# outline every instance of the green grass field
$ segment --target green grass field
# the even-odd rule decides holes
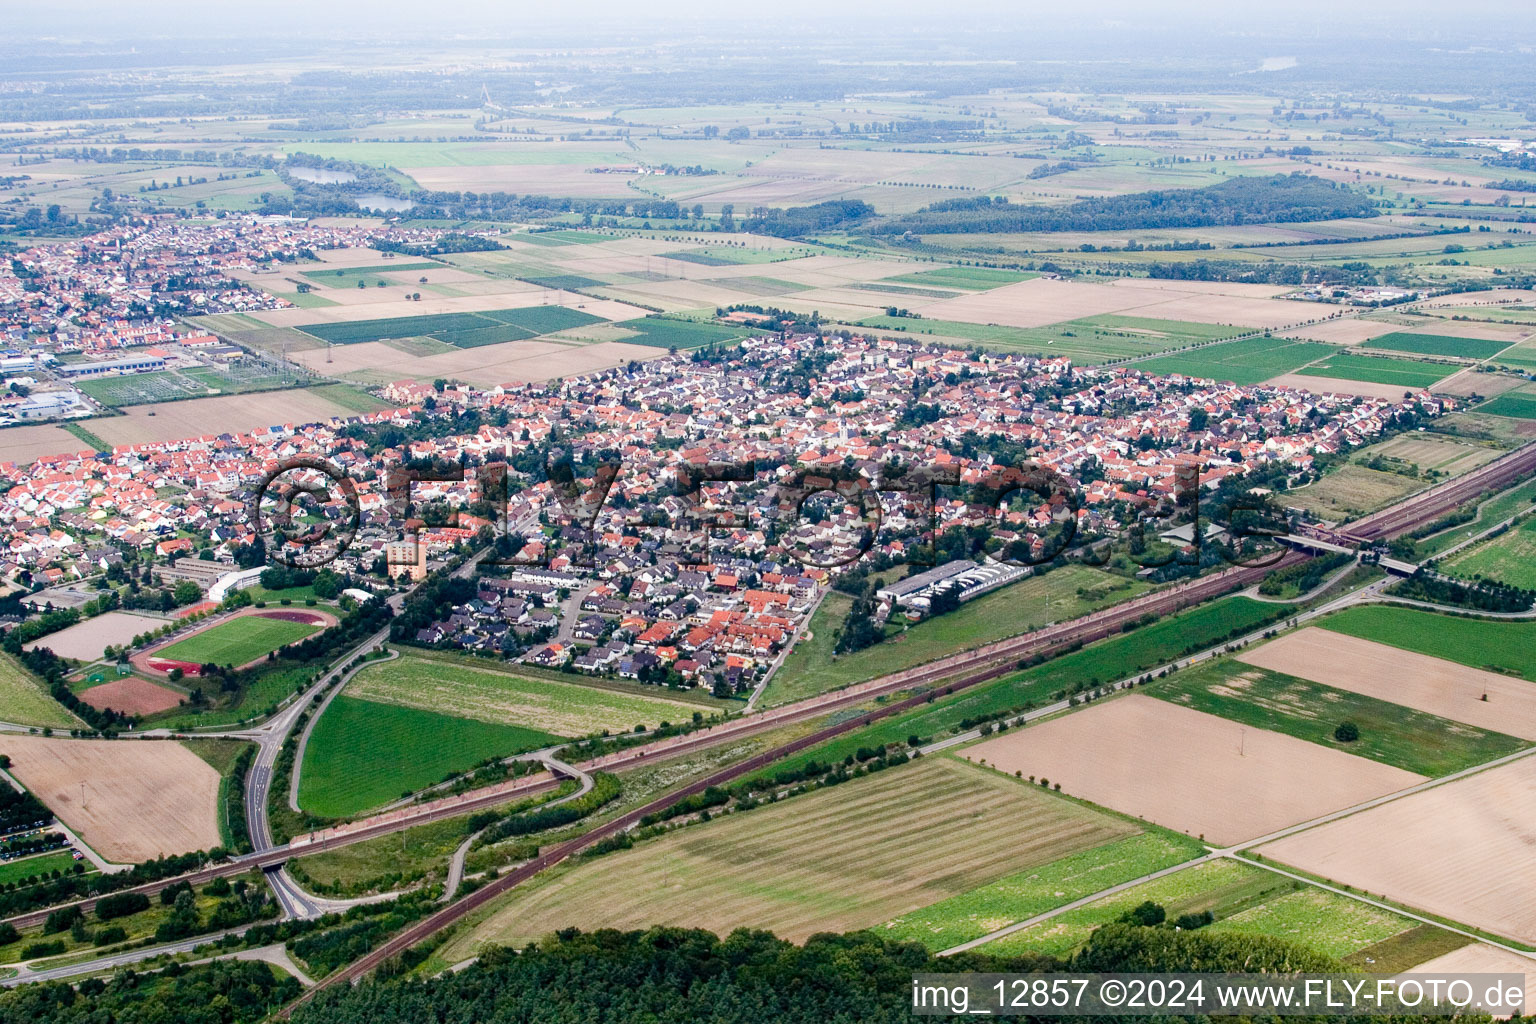
[[[195,663],[239,666],[263,657],[278,648],[301,640],[319,631],[319,626],[254,615],[244,615],[224,622],[192,635],[156,652],[156,657]]]
[[[1041,576],[1032,576],[966,603],[945,616],[917,624],[903,631],[890,626],[890,639],[852,654],[834,655],[835,636],[847,617],[848,598],[836,593],[829,595],[812,626],[814,637],[806,651],[793,650],[764,692],[765,705],[780,704],[895,671],[1055,622],[1064,621],[1135,596],[1148,589],[1146,585],[1081,565],[1070,565]],[[888,576],[895,580],[899,569]]]
[[[1359,347],[1371,349],[1381,349],[1427,355],[1449,356],[1473,359],[1488,359],[1510,346],[1511,342],[1416,333],[1394,332],[1368,341]]]
[[[364,669],[349,686],[348,694],[356,697],[493,723],[510,723],[571,738],[607,730],[614,732],[631,731],[637,724],[652,728],[663,721],[680,722],[688,719],[700,705],[664,699],[664,688],[614,687],[555,681],[439,658],[408,655]]]
[[[1536,621],[1490,621],[1446,615],[1409,608],[1376,605],[1349,608],[1315,623],[1327,629],[1478,668],[1500,671],[1536,681]]]
[[[923,286],[953,287],[971,290],[986,290],[1039,277],[1038,273],[978,267],[960,267],[956,266],[915,272],[883,279],[890,282]]]
[[[1460,723],[1375,698],[1226,659],[1221,659],[1184,670],[1147,687],[1145,692],[1176,704],[1257,728],[1286,734],[1429,777],[1439,777],[1525,748],[1525,741]],[[1361,738],[1344,744],[1333,739],[1333,730],[1345,720],[1357,724]]]
[[[935,757],[744,813],[725,816],[574,867],[511,896],[480,928],[459,937],[456,944],[490,940],[520,944],[563,927],[639,927],[667,923],[705,928],[724,934],[739,926],[767,928],[796,942],[817,931],[868,927],[963,894],[1001,878],[1138,833],[1137,825],[1005,776],[949,758]]]
[[[68,729],[81,726],[81,722],[47,693],[41,682],[34,677],[11,655],[0,652],[0,721],[26,726]]]
[[[348,816],[382,805],[466,770],[487,759],[517,754],[558,742],[559,737],[528,728],[482,722],[342,695],[335,699],[316,724],[306,749],[300,774],[299,805],[307,811],[326,817]]]
[[[602,318],[563,306],[533,306],[527,307],[466,313],[428,314],[416,316],[307,325],[299,329],[318,339],[338,344],[350,344],[383,340],[389,338],[429,337],[459,348],[467,348],[513,340],[522,340],[557,331],[601,322]]]
[[[1353,353],[1341,353],[1331,356],[1318,365],[1306,367],[1298,371],[1301,375],[1335,379],[1353,380],[1399,386],[1407,390],[1416,390],[1428,387],[1452,373],[1454,368],[1387,357],[1357,355]]]
[[[1255,385],[1276,376],[1295,371],[1306,364],[1337,352],[1337,348],[1323,343],[1268,337],[1257,337],[1139,361],[1134,365],[1139,369],[1158,374],[1177,374],[1232,382],[1241,385]]]
[[[1023,920],[1128,880],[1189,860],[1206,852],[1197,840],[1160,831],[1144,833],[1099,846],[1003,878],[974,890],[891,920],[875,931],[891,939],[919,942],[935,952],[969,941],[1017,921]]]
[[[1170,918],[1210,910],[1218,919],[1211,927],[1220,931],[1273,935],[1339,958],[1390,938],[1410,927],[1411,921],[1350,899],[1305,886],[1240,861],[1222,859],[1200,864],[1089,904],[983,946],[981,951],[995,955],[1016,955],[1033,952],[1064,957],[1083,945],[1096,927],[1113,922],[1141,903],[1149,901],[1162,905]]]
[[[1536,519],[1529,519],[1498,536],[1482,542],[1452,557],[1440,566],[1442,572],[1465,579],[1482,578],[1525,589],[1536,589]]]
[[[757,332],[745,327],[713,324],[655,316],[621,322],[619,326],[636,334],[620,339],[625,343],[662,348],[695,349],[714,343],[722,343],[748,337]]]
[[[68,851],[37,855],[19,860],[0,862],[0,885],[23,882],[34,876],[45,876],[56,870],[64,874],[72,873],[75,862]],[[89,871],[89,862],[83,862]]]
[[[798,248],[793,249],[755,248],[716,246],[661,253],[663,257],[706,266],[723,266],[767,264],[802,258],[822,250]]]
[[[522,280],[540,287],[558,290],[579,290],[600,287],[605,283],[603,281],[577,274],[556,274],[536,276],[521,276]]]
[[[1536,420],[1536,394],[1511,391],[1497,397],[1476,408],[1479,413],[1518,419]]]

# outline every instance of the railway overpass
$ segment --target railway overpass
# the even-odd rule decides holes
[[[1275,539],[1288,545],[1310,551],[1348,554],[1358,554],[1358,548],[1320,537],[1301,534],[1276,535]],[[1392,574],[1406,577],[1414,575],[1420,569],[1418,564],[1384,555],[1377,560],[1380,567]]]

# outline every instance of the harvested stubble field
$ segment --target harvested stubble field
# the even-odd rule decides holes
[[[405,378],[426,381],[442,378],[462,379],[476,386],[493,387],[505,383],[539,381],[577,375],[638,360],[656,359],[663,354],[653,347],[616,342],[577,345],[540,340],[508,342],[469,349],[450,349],[433,354],[413,355],[381,342],[360,342],[331,352],[311,351],[294,354],[293,359],[319,371],[327,372],[363,383],[384,383]]]
[[[314,390],[294,389],[256,394],[218,396],[131,407],[120,416],[92,419],[89,424],[92,432],[112,446],[140,444],[197,437],[220,433],[237,433],[280,424],[301,424],[354,416],[353,410]]]
[[[966,757],[987,762],[1006,772],[1047,778],[1066,793],[1220,844],[1240,842],[1423,781],[1422,776],[1277,733],[1245,726],[1141,694],[1111,698],[1078,712],[992,739],[966,750]]]
[[[563,736],[580,736],[607,730],[621,733],[643,724],[649,729],[666,720],[679,721],[688,718],[700,705],[637,692],[627,693],[596,686],[539,679],[508,672],[407,655],[398,659],[366,668],[356,676],[346,692],[355,697],[495,723],[515,724]]]
[[[134,636],[153,631],[166,623],[167,619],[121,611],[110,611],[46,636],[25,646],[28,650],[45,646],[61,657],[88,662],[100,659],[106,646],[120,647],[130,642]]]
[[[1456,921],[1527,943],[1536,943],[1536,860],[1529,851],[1536,842],[1536,759],[1527,758],[1406,797],[1261,847],[1259,852],[1269,859]]]
[[[1394,331],[1396,325],[1360,318],[1328,320],[1285,331],[1286,336],[1299,339],[1348,345],[1359,343]]]
[[[1405,389],[1397,385],[1303,375],[1300,371],[1278,375],[1263,382],[1269,385],[1287,387],[1322,395],[1340,395],[1382,399],[1395,402],[1401,400]]]
[[[45,456],[91,450],[91,446],[61,426],[49,424],[45,425],[11,426],[0,430],[0,464],[13,463],[19,466],[27,465]]]
[[[1524,990],[1524,1008],[1528,1011],[1536,1007],[1536,972],[1532,971],[1530,958],[1481,942],[1468,944],[1415,966],[1414,973],[1447,975],[1469,973],[1509,973],[1525,975],[1527,980]]]
[[[1235,656],[1241,662],[1387,701],[1445,719],[1536,742],[1536,684],[1319,628],[1309,627],[1246,650]]]
[[[1362,449],[1353,456],[1353,461],[1364,462],[1377,455],[1410,463],[1422,470],[1434,470],[1453,476],[1465,473],[1504,454],[1502,450],[1493,447],[1469,444],[1442,437],[1416,434],[1401,434],[1388,440]]]
[[[572,868],[513,896],[479,928],[457,939],[452,948],[469,949],[482,940],[521,944],[567,926],[632,928],[663,924],[705,928],[723,934],[741,926],[764,928],[797,942],[816,932],[860,929],[970,891],[996,879],[1131,835],[1136,826],[991,772],[937,756],[863,779],[695,827]]]
[[[0,653],[0,721],[32,727],[74,728],[82,723],[47,693],[41,682],[33,677],[16,659],[5,653]]]
[[[0,734],[0,752],[12,757],[12,773],[108,861],[126,863],[217,846],[220,840],[217,819],[220,774],[195,754],[175,742],[128,740],[74,740]]]
[[[333,700],[314,727],[300,768],[299,805],[307,811],[327,817],[345,817],[376,807],[438,782],[450,774],[465,771],[490,758],[509,756],[557,743],[562,738],[524,727],[488,723],[342,695]]]
[[[1181,671],[1172,678],[1156,682],[1148,691],[1163,699],[1242,724],[1283,733],[1426,776],[1441,776],[1520,750],[1526,743],[1495,728],[1481,728],[1409,707],[1379,693],[1367,694],[1351,686],[1329,686],[1329,682],[1223,659]],[[1334,729],[1347,720],[1358,726],[1359,738],[1347,743],[1334,739]]]

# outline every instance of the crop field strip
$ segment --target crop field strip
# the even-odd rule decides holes
[[[1091,363],[1138,357],[1251,333],[1257,328],[1118,315],[1106,313],[1070,320],[1043,327],[1015,327],[950,320],[881,315],[857,321],[860,327],[908,333],[920,342],[924,335],[952,338],[1005,352],[1012,351],[1069,357]]]
[[[306,810],[328,818],[353,815],[390,802],[492,758],[510,756],[559,742],[563,737],[520,726],[491,723],[342,695],[333,699],[311,733],[300,772],[299,805]]]
[[[350,344],[396,338],[429,337],[460,348],[474,347],[506,341],[523,340],[562,330],[600,322],[602,318],[563,306],[530,306],[524,307],[474,312],[429,314],[416,316],[302,325],[297,329],[318,339],[336,344]]]
[[[1360,347],[1367,349],[1380,349],[1425,355],[1458,357],[1477,360],[1488,359],[1509,347],[1513,342],[1416,333],[1393,332],[1364,342]]]
[[[1524,420],[1536,420],[1536,394],[1522,391],[1510,391],[1496,397],[1484,404],[1477,407],[1478,413]]]
[[[1181,671],[1146,688],[1143,692],[1180,705],[1259,729],[1272,730],[1429,777],[1445,775],[1510,754],[1528,745],[1525,741],[1364,694],[1240,662],[1220,659]],[[1346,720],[1357,725],[1360,739],[1346,743],[1334,739],[1334,729]]]
[[[556,682],[506,672],[407,656],[366,668],[353,679],[346,691],[351,697],[499,724],[509,723],[563,736],[580,736],[604,731],[625,732],[640,724],[652,729],[663,720],[682,721],[700,708],[698,704],[667,699],[638,692],[630,693],[576,683]]]
[[[1095,928],[1113,922],[1145,901],[1163,905],[1169,919],[1211,911],[1218,920],[1208,927],[1217,931],[1274,936],[1340,957],[1374,946],[1412,928],[1410,920],[1319,889],[1297,886],[1290,880],[1238,860],[1220,859],[1196,865],[1118,893],[983,945],[979,950],[996,956],[1031,953],[1065,956],[1080,948]]]
[[[816,931],[867,927],[965,892],[1035,864],[1042,864],[1128,836],[1136,825],[949,758],[932,758],[743,814],[723,817],[575,867],[513,894],[484,924],[455,944],[491,939],[521,943],[564,927],[636,927],[664,923],[707,928],[723,934],[740,925],[768,928],[787,938],[802,939]]]
[[[881,279],[886,282],[923,286],[950,287],[972,290],[985,290],[1038,277],[1037,273],[977,267],[959,266],[919,271]]]
[[[1293,340],[1273,337],[1258,337],[1224,343],[1134,362],[1135,368],[1151,373],[1174,374],[1232,382],[1241,385],[1254,385],[1287,373],[1295,372],[1307,364],[1337,353],[1337,347],[1325,343]]]
[[[1402,387],[1413,390],[1427,388],[1452,373],[1456,368],[1383,356],[1368,356],[1345,352],[1334,354],[1319,362],[1295,371],[1304,376],[1363,381]]]

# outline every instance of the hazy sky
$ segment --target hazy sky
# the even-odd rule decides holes
[[[250,5],[214,0],[49,0],[0,0],[0,14],[10,35],[121,43],[133,38],[252,34],[296,37],[354,31],[368,37],[431,35],[506,38],[532,27],[605,35],[604,28],[635,27],[745,28],[769,18],[810,25],[838,23],[890,30],[908,24],[939,23],[952,29],[1027,31],[1032,26],[1058,31],[1080,26],[1086,34],[1110,27],[1199,27],[1247,34],[1273,32],[1278,38],[1317,32],[1339,33],[1404,31],[1416,35],[1435,22],[1489,31],[1493,43],[1512,25],[1529,30],[1534,20],[1530,0],[1459,0],[1453,5],[1420,0],[1145,0],[1098,0],[1080,5],[1038,0],[933,0],[773,0],[759,9],[711,0],[567,0],[556,2],[445,0],[424,5],[420,0],[264,0]]]

